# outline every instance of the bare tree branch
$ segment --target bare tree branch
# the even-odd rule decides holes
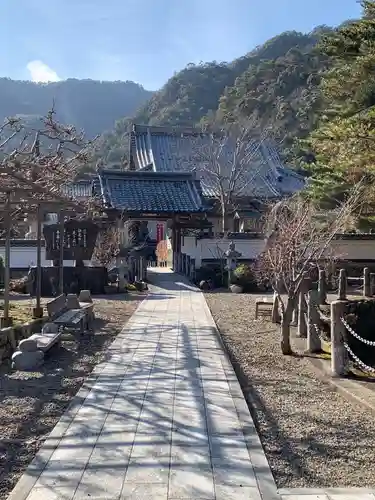
[[[18,193],[19,203],[12,213],[12,220],[22,219],[25,214],[35,211],[37,203],[42,200],[47,201],[59,201],[63,205],[68,202],[70,206],[75,206],[77,213],[87,213],[87,210],[100,209],[96,201],[89,201],[75,200],[64,192],[63,187],[71,183],[85,166],[91,162],[94,141],[86,141],[83,132],[78,132],[74,127],[60,124],[56,119],[56,113],[54,107],[46,116],[40,120],[40,128],[19,118],[7,118],[0,127],[0,234],[2,221],[1,206],[6,192]]]
[[[365,184],[361,182],[354,186],[348,198],[335,210],[330,213],[322,215],[314,204],[298,195],[286,200],[278,202],[269,212],[266,225],[268,229],[265,249],[258,259],[256,270],[259,281],[270,283],[279,301],[282,312],[282,351],[286,354],[291,353],[290,340],[290,324],[300,288],[305,277],[315,271],[327,261],[331,261],[336,258],[332,242],[338,234],[348,229],[348,222],[358,210],[363,199],[361,195]]]
[[[228,214],[238,208],[239,198],[247,196],[257,199],[257,188],[259,181],[273,191],[275,195],[280,195],[268,180],[262,177],[261,172],[263,165],[263,160],[260,151],[267,136],[254,137],[254,124],[248,123],[245,124],[232,124],[224,129],[208,134],[208,140],[204,142],[197,156],[199,167],[200,179],[203,185],[209,188],[211,196],[219,204],[223,232],[226,232],[226,225]]]

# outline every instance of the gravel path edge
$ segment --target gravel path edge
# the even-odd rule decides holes
[[[317,376],[324,382],[328,382],[334,390],[338,392],[350,402],[364,406],[368,410],[375,415],[375,392],[360,385],[357,381],[353,381],[347,378],[342,378],[332,377],[327,367],[328,362],[324,360],[314,357],[307,357],[311,365]]]
[[[243,431],[248,448],[251,462],[253,466],[259,490],[263,498],[270,500],[279,500],[280,498],[274,477],[264,449],[256,423],[251,408],[251,394],[249,399],[243,389],[243,379],[238,372],[238,363],[234,362],[230,349],[228,349],[224,339],[221,334],[220,329],[212,316],[214,324],[213,330],[222,348],[227,364],[224,368],[226,375],[233,369],[237,379],[235,382],[228,380],[229,387]],[[256,435],[254,438],[254,429]],[[209,307],[206,300],[208,310]]]

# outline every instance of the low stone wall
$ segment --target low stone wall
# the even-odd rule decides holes
[[[0,329],[0,365],[3,360],[10,358],[21,340],[27,338],[31,335],[40,331],[42,326],[47,320],[46,318],[32,320],[28,323],[21,325],[16,325],[6,328]]]

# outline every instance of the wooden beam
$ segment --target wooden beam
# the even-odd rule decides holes
[[[43,317],[43,309],[41,306],[41,291],[42,273],[41,258],[42,226],[42,222],[43,214],[40,206],[38,206],[37,217],[37,256],[36,279],[36,306],[33,314],[34,318],[39,318]]]
[[[60,242],[59,265],[59,288],[60,294],[64,294],[64,212],[61,210],[59,214],[59,224]]]

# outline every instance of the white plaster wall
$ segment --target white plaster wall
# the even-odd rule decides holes
[[[27,268],[31,266],[35,266],[37,261],[37,251],[36,247],[12,247],[10,257],[10,268],[18,269]],[[46,260],[45,248],[41,248],[41,266],[46,267],[52,266],[52,262],[50,260]],[[74,266],[76,261],[65,260],[64,262],[64,266]],[[5,247],[0,245],[0,256],[5,260]],[[85,265],[89,266],[91,261],[84,261]]]
[[[339,259],[352,260],[375,260],[375,240],[337,240],[332,242],[332,247],[334,255]]]
[[[183,237],[182,241],[181,252],[186,254],[195,259],[196,263],[196,268],[199,268],[203,259],[219,259],[228,248],[229,241],[221,239],[197,239],[194,237]],[[263,239],[254,239],[250,240],[235,240],[235,249],[242,254],[242,259],[254,259],[263,251],[265,243]]]
[[[228,248],[229,241],[221,239],[206,239],[196,240],[195,237],[183,237],[182,240],[181,252],[186,254],[196,259],[196,267],[199,268],[203,259],[214,259],[220,257],[220,251],[225,252]],[[370,261],[375,260],[375,240],[337,240],[332,242],[332,253],[336,258],[346,260],[365,260]],[[265,243],[262,239],[234,240],[236,246],[236,250],[242,253],[242,259],[255,259],[263,251]]]

